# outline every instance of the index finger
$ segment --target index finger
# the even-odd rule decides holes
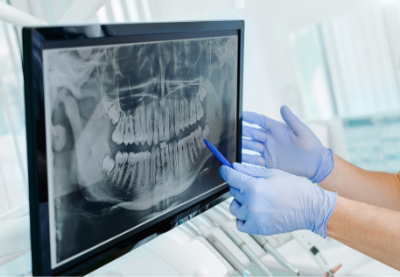
[[[255,124],[265,129],[268,129],[276,123],[277,121],[263,115],[258,114],[253,112],[246,111],[242,113],[242,120],[252,124]]]
[[[252,177],[238,171],[232,168],[225,166],[221,166],[219,171],[221,176],[229,185],[230,186],[237,189],[242,193],[246,191],[249,184],[250,183],[256,179]]]
[[[283,176],[289,176],[292,174],[276,169],[262,167],[250,165],[245,165],[240,163],[234,162],[232,165],[235,170],[256,178],[262,178],[266,179]]]

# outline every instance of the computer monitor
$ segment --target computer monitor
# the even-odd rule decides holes
[[[244,21],[216,21],[212,22],[194,22],[44,27],[23,29],[23,42],[28,160],[32,239],[33,275],[76,275],[88,272],[127,252],[140,240],[155,233],[162,233],[172,228],[184,217],[198,210],[228,191],[228,187],[218,174],[220,164],[204,146],[203,137],[212,142],[230,162],[240,161],[241,111]]]

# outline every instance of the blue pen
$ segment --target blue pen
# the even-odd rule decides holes
[[[204,141],[206,145],[208,148],[221,163],[226,166],[233,168],[233,167],[225,157],[207,140],[205,138]]]

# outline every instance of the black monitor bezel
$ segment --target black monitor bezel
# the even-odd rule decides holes
[[[228,191],[228,186],[226,185],[195,203],[189,203],[154,220],[154,225],[147,229],[139,228],[132,231],[105,245],[101,246],[95,250],[53,270],[51,269],[49,237],[48,206],[47,183],[46,145],[44,107],[44,99],[42,65],[42,49],[56,48],[62,46],[74,44],[88,46],[95,41],[96,45],[105,44],[104,40],[117,39],[119,43],[141,36],[181,34],[183,38],[198,37],[201,33],[236,32],[239,40],[238,63],[237,113],[236,161],[241,162],[241,133],[243,73],[244,21],[240,20],[229,21],[184,22],[164,23],[116,24],[103,25],[99,24],[79,26],[31,27],[23,28],[23,64],[25,87],[26,126],[28,161],[29,191],[31,227],[32,263],[32,275],[81,275],[86,274],[117,258],[131,250],[137,242],[155,233],[163,233],[173,228],[180,219],[201,209]],[[93,36],[93,33],[87,32],[91,28],[101,29],[102,36]]]

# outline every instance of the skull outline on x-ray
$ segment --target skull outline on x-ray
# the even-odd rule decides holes
[[[74,140],[74,151],[71,156],[70,179],[72,183],[77,182],[87,200],[116,204],[120,207],[136,210],[144,210],[164,202],[167,208],[169,198],[180,194],[192,184],[210,154],[205,150],[202,138],[206,137],[213,143],[218,145],[223,127],[224,119],[222,95],[226,85],[236,83],[236,71],[237,45],[236,37],[143,43],[129,45],[86,48],[62,51],[49,60],[49,64],[55,63],[51,69],[52,91],[58,91],[51,104],[57,108],[62,102]],[[60,125],[55,122],[53,136],[55,142],[60,131]],[[59,145],[54,149],[59,152]]]

